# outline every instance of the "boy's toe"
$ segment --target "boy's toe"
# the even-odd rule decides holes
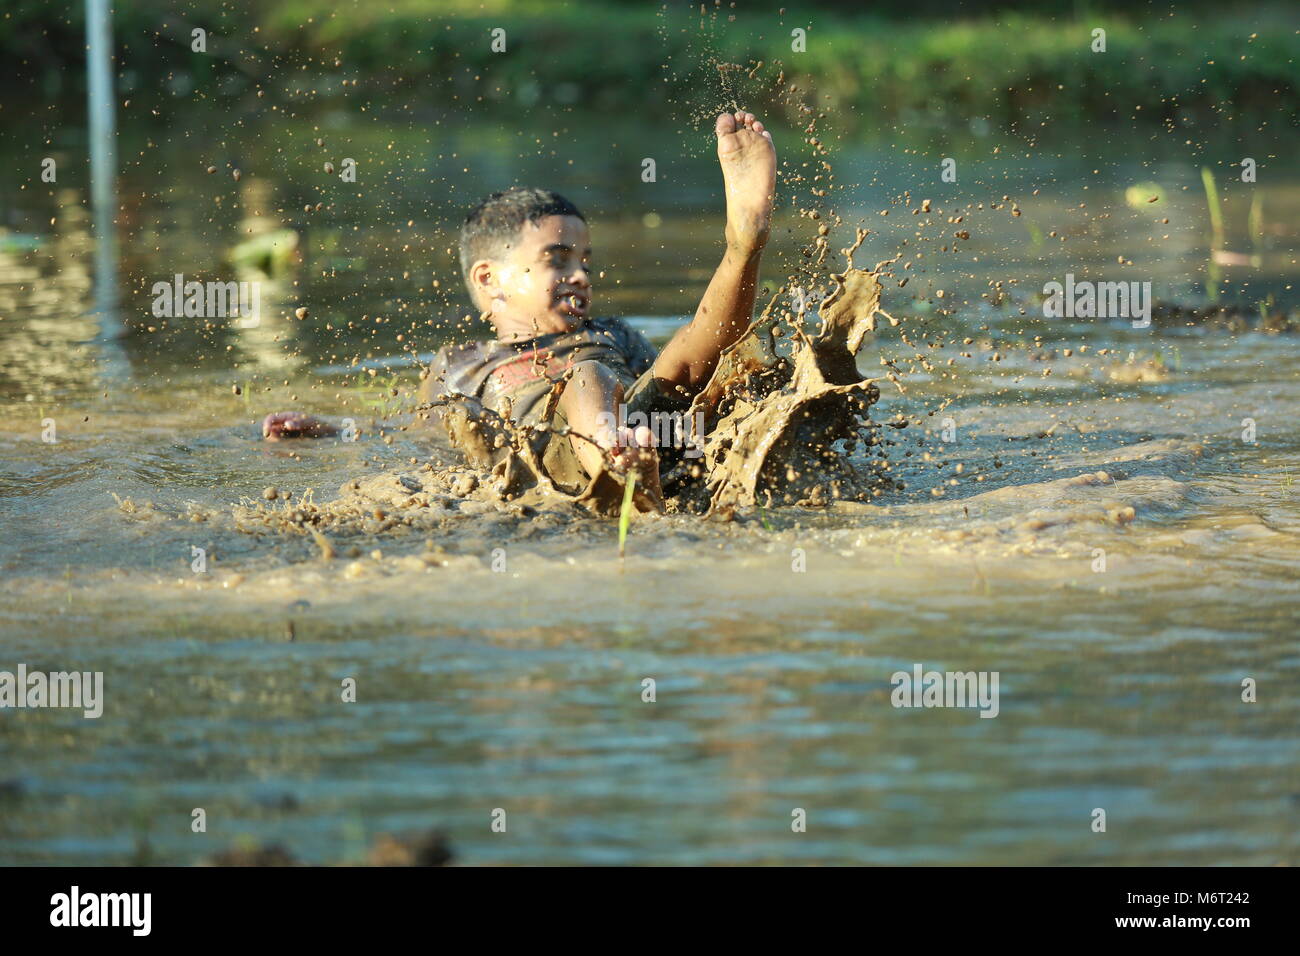
[[[715,123],[715,134],[722,135],[734,132],[737,127],[735,118],[732,114],[726,113],[722,113],[717,119]]]

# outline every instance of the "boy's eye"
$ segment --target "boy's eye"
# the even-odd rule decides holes
[[[566,272],[577,268],[575,256],[557,251],[550,254],[545,261],[550,268]],[[590,259],[583,259],[580,264],[584,270],[591,272],[593,267]]]

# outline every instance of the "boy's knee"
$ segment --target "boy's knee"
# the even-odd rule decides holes
[[[580,388],[594,385],[611,391],[619,383],[617,377],[609,367],[597,361],[591,360],[575,364],[569,377],[568,387],[576,386]]]
[[[609,444],[614,441],[618,424],[618,406],[623,400],[623,384],[610,368],[596,361],[587,361],[575,365],[569,374],[559,401],[559,407],[571,425],[603,444]]]
[[[562,407],[571,407],[573,403],[597,403],[601,405],[617,404],[623,400],[624,387],[618,376],[607,366],[595,361],[578,362],[569,374],[560,400]]]

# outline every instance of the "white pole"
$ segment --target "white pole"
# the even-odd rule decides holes
[[[117,283],[117,257],[115,223],[115,109],[111,69],[112,49],[111,23],[108,0],[86,0],[86,18],[88,105],[90,134],[90,173],[95,243],[95,310],[100,316],[101,338],[115,338],[124,331],[116,310],[118,298]]]

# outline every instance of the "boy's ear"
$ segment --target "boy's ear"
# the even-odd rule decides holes
[[[470,282],[477,295],[485,303],[491,301],[497,291],[495,271],[492,264],[489,260],[478,260],[471,267],[469,271]]]

